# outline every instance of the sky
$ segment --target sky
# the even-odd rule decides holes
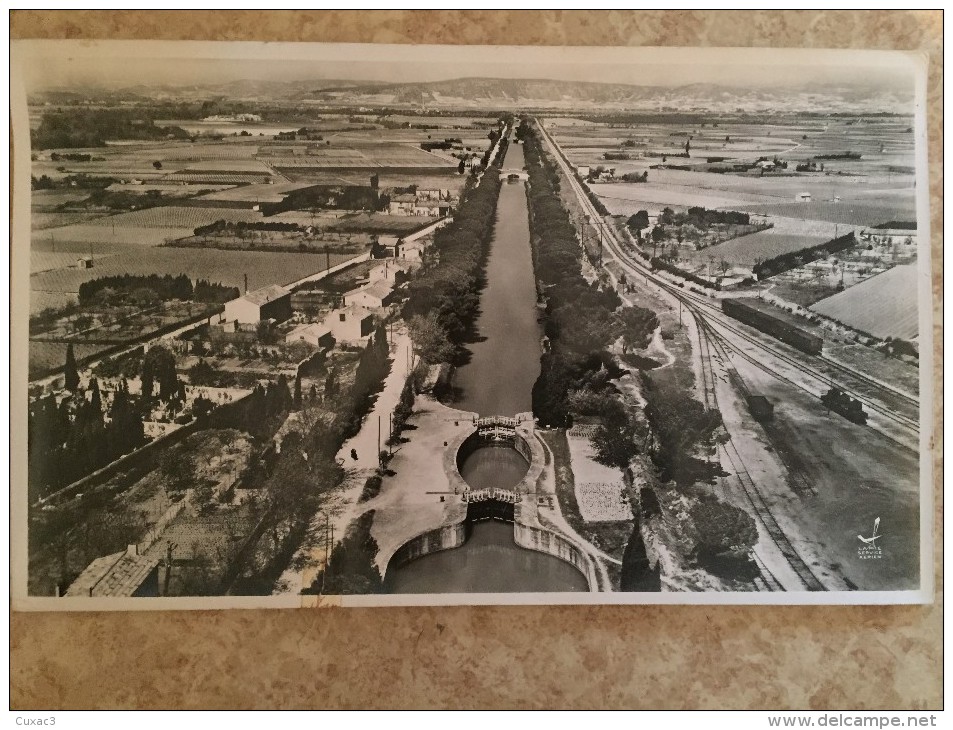
[[[241,79],[264,80],[319,80],[323,79],[388,82],[431,81],[466,77],[539,78],[671,87],[695,83],[762,86],[793,86],[808,83],[853,83],[879,81],[885,86],[912,89],[910,57],[888,52],[832,52],[753,49],[693,49],[470,47],[335,45],[308,44],[123,42],[40,43],[24,44],[23,72],[29,91],[90,86],[120,88],[138,85],[181,85],[222,83]]]

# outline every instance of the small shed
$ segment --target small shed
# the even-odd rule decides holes
[[[796,194],[795,198],[796,202],[810,202],[812,199],[812,194],[809,192],[801,192]]]
[[[85,256],[78,259],[76,266],[79,269],[89,269],[93,268],[93,256]]]

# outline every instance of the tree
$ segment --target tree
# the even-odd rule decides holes
[[[690,512],[693,521],[696,543],[695,552],[698,559],[703,562],[731,556],[747,558],[748,553],[758,540],[757,527],[752,517],[746,512],[722,501],[715,496],[702,496]]]
[[[635,518],[634,524],[632,533],[623,553],[620,580],[620,590],[628,592],[656,592],[661,591],[660,569],[658,562],[654,569],[651,567],[644,542],[640,532],[639,519]]]
[[[156,160],[152,163],[154,168],[158,170],[162,169],[163,166],[161,161]]]
[[[90,407],[97,412],[102,412],[102,399],[98,381],[95,377],[92,377],[89,385],[89,389],[91,393],[90,402]]]
[[[158,396],[160,400],[167,402],[178,396],[180,391],[180,386],[175,367],[175,356],[162,345],[152,345],[144,357],[142,367],[142,392],[147,401],[152,398],[153,392],[153,380],[158,386]]]
[[[658,316],[651,310],[636,306],[622,308],[617,316],[622,328],[623,350],[628,351],[634,349],[641,349],[647,347],[659,325]]]
[[[192,486],[196,476],[194,459],[193,455],[182,448],[169,450],[161,461],[160,474],[165,478],[167,489],[173,491],[182,491]]]
[[[337,393],[338,386],[337,383],[337,375],[336,368],[332,366],[328,370],[325,380],[324,387],[324,400],[326,401],[334,397]]]
[[[411,318],[408,326],[415,353],[424,363],[431,365],[448,361],[453,357],[455,350],[446,333],[439,323],[437,313],[432,311],[425,316],[415,315]]]
[[[302,390],[301,377],[300,372],[296,374],[294,387],[293,402],[293,408],[296,410],[300,410],[302,406]]]
[[[648,212],[645,210],[641,210],[629,217],[626,224],[629,229],[633,231],[640,231],[650,226]]]
[[[65,366],[64,369],[64,385],[67,390],[74,392],[78,389],[79,383],[79,376],[76,362],[72,342],[67,345]]]
[[[707,479],[711,477],[712,469],[694,457],[694,452],[698,445],[711,443],[715,432],[722,424],[720,410],[705,408],[702,404],[685,393],[666,385],[656,385],[650,376],[643,374],[646,417],[657,438],[657,445],[652,456],[663,481],[673,480],[680,486],[687,486],[702,478]]]

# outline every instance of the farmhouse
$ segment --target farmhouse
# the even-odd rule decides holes
[[[65,592],[65,597],[157,597],[159,593],[158,568],[159,559],[139,555],[137,545],[130,545],[126,551],[111,554],[94,560],[76,579]]]
[[[413,207],[413,215],[418,216],[428,216],[435,217],[449,215],[451,208],[450,203],[445,201],[437,201],[427,200],[416,202]]]
[[[799,192],[795,197],[796,202],[809,202],[812,200],[812,196],[810,192]]]
[[[373,333],[374,329],[374,317],[372,312],[360,306],[351,305],[341,309],[335,310],[329,313],[319,325],[330,330],[336,342],[352,343],[360,341]]]
[[[428,248],[429,244],[419,239],[403,245],[400,250],[400,260],[411,262],[412,261],[422,261],[424,249]],[[397,281],[398,285],[401,282]]]
[[[368,283],[373,284],[381,281],[390,283],[393,286],[397,286],[409,280],[412,266],[408,263],[399,260],[393,261],[386,258],[382,263],[368,271]],[[414,244],[409,244],[403,248],[406,257],[407,250]]]
[[[289,318],[292,313],[290,289],[276,285],[269,285],[226,303],[223,318],[227,322],[236,321],[242,324],[253,324],[263,320],[283,321]]]
[[[379,254],[375,254],[375,258],[395,258],[399,257],[403,246],[403,240],[397,236],[389,235],[382,235],[378,237],[377,244],[382,250]]]
[[[589,176],[591,171],[589,165],[581,165],[576,168],[577,174],[581,177],[586,178]]]
[[[391,215],[402,215],[406,216],[413,215],[416,202],[415,196],[410,194],[394,195],[390,200],[388,206],[388,213]]]
[[[378,282],[362,288],[353,290],[344,294],[343,299],[345,305],[358,305],[370,309],[388,306],[395,300],[394,290],[390,283],[383,281]]]
[[[335,339],[330,328],[325,325],[318,323],[299,325],[286,335],[286,343],[290,344],[303,341],[313,346],[323,349],[329,349],[333,347],[335,343]]]
[[[93,258],[90,256],[84,256],[77,260],[76,268],[81,269],[89,269],[93,268]]]

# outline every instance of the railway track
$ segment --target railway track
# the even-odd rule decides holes
[[[606,226],[567,165],[556,145],[539,125],[564,173],[574,190],[583,208],[604,227],[606,241],[616,261],[631,274],[641,275],[672,295],[686,306],[696,323],[701,357],[702,394],[706,407],[717,408],[717,376],[712,364],[714,355],[718,354],[727,367],[731,367],[728,353],[721,341],[723,337],[714,331],[699,308],[699,303],[656,275],[652,271],[629,259],[623,253],[614,231]],[[822,591],[827,590],[787,537],[775,518],[761,491],[752,477],[729,433],[728,441],[718,447],[733,469],[744,495],[765,533],[808,591]],[[783,586],[760,557],[753,557],[761,575],[761,580],[767,590],[783,590]]]
[[[743,458],[737,448],[729,431],[728,441],[719,447],[719,451],[728,462],[751,508],[764,531],[808,591],[825,591],[825,587],[798,552],[776,520],[762,492],[748,470]],[[720,410],[716,385],[718,379],[713,363],[715,356],[730,368],[730,359],[718,336],[695,310],[690,310],[695,321],[699,341],[702,345],[702,371],[707,371],[707,376],[703,378],[706,406]],[[762,578],[766,585],[771,585],[770,580],[777,581],[771,573],[762,571]],[[764,564],[759,558],[756,564],[760,562],[759,571]]]
[[[616,262],[631,275],[643,277],[665,291],[690,309],[697,307],[708,309],[711,313],[696,312],[697,317],[708,318],[737,337],[778,359],[821,384],[836,387],[862,403],[881,417],[911,432],[913,436],[919,435],[919,419],[901,413],[881,402],[899,397],[903,407],[920,407],[918,398],[848,368],[827,358],[822,358],[823,363],[837,369],[842,379],[847,376],[882,395],[877,399],[857,391],[857,388],[834,382],[833,376],[818,370],[774,345],[766,343],[738,327],[707,298],[688,293],[655,273],[652,269],[625,254],[616,232],[604,222],[573,173],[561,151],[542,126],[538,125],[565,176],[591,221],[604,232],[603,239]],[[749,355],[733,344],[731,348],[766,372],[815,397],[820,395]],[[914,446],[881,429],[876,429],[884,436],[907,449],[918,450]]]
[[[856,385],[845,385],[843,381],[836,383],[832,375],[806,365],[801,359],[786,352],[780,348],[766,343],[745,331],[727,317],[716,307],[704,299],[670,288],[669,291],[687,306],[691,306],[690,302],[698,307],[708,309],[716,315],[703,315],[741,339],[770,354],[788,364],[822,384],[839,388],[885,418],[919,434],[919,419],[899,412],[899,408],[908,408],[919,409],[919,398],[910,394],[882,383],[833,360],[822,356],[818,358],[827,366],[839,372],[842,378],[849,378],[877,391],[881,394],[879,401],[859,391]],[[897,408],[890,408],[883,404],[883,400],[898,399]]]

